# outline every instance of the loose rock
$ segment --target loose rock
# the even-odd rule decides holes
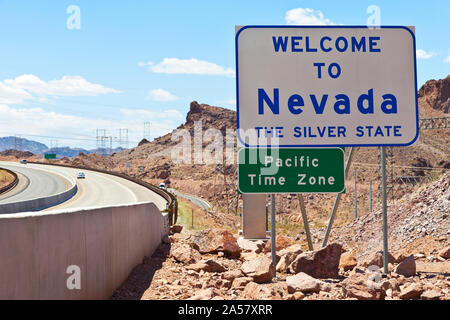
[[[305,273],[301,272],[293,276],[288,276],[286,279],[286,283],[288,287],[288,292],[293,293],[299,291],[305,293],[309,293],[313,292],[318,293],[321,287],[321,281],[314,278]]]
[[[297,256],[295,260],[291,264],[288,269],[290,273],[296,273],[303,272],[315,278],[338,278],[338,269],[342,248],[340,244],[333,243],[317,251],[312,251],[303,253]]]
[[[339,268],[341,268],[345,271],[352,270],[357,264],[357,262],[354,256],[351,252],[345,252],[340,256]]]
[[[415,275],[416,273],[416,265],[414,257],[414,255],[410,255],[410,256],[406,258],[396,267],[394,271],[395,273],[400,274],[406,277],[410,277]]]
[[[274,270],[271,259],[265,256],[261,256],[256,259],[244,262],[241,268],[242,272],[247,276],[252,277],[256,283],[260,283],[271,282],[274,274]]]

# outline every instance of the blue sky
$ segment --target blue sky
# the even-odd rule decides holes
[[[296,23],[319,22],[352,25],[365,25],[369,15],[365,11],[371,4],[380,7],[381,25],[412,25],[416,27],[417,48],[421,50],[418,61],[418,82],[419,88],[426,80],[443,78],[450,73],[450,5],[448,1],[265,1],[150,1],[74,1],[2,1],[0,3],[0,31],[2,47],[0,51],[0,136],[15,134],[50,144],[50,140],[58,139],[58,145],[80,146],[88,148],[95,147],[95,128],[106,129],[109,135],[116,136],[118,128],[128,128],[130,141],[139,141],[143,135],[143,122],[151,122],[151,136],[155,137],[170,131],[183,122],[192,100],[233,109],[235,97],[234,56],[234,25],[261,24],[282,25],[288,23],[288,11]],[[66,11],[71,4],[80,8],[80,29],[69,29],[66,22],[74,13]]]

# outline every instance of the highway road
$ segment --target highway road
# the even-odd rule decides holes
[[[25,165],[13,162],[0,162],[0,167],[8,169],[17,173],[18,174],[19,182],[17,186],[7,192],[0,195],[0,204],[10,203],[50,196],[68,190],[71,185],[69,180],[63,175],[56,174],[43,168],[33,167],[30,165]]]
[[[205,200],[199,197],[192,195],[183,193],[177,190],[173,189],[168,189],[169,192],[171,192],[177,196],[184,198],[192,202],[205,210],[207,210],[211,209],[211,204]]]
[[[72,198],[58,205],[45,209],[45,211],[50,211],[64,209],[81,209],[102,206],[109,206],[133,204],[144,202],[154,202],[159,210],[165,210],[167,201],[164,198],[142,186],[128,180],[118,177],[93,171],[84,170],[55,166],[32,164],[23,165],[18,163],[15,164],[0,162],[0,167],[4,167],[24,175],[30,182],[28,186],[22,191],[10,197],[1,200],[0,204],[4,201],[10,202],[13,199],[24,199],[24,195],[29,194],[28,188],[40,190],[32,192],[35,194],[41,194],[53,192],[64,187],[64,177],[71,177],[75,178],[77,183],[78,191]],[[80,171],[84,171],[86,179],[76,179]],[[51,183],[49,177],[55,177]],[[58,177],[63,180],[58,181]],[[57,188],[54,184],[58,184]]]

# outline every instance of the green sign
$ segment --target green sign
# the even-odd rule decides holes
[[[45,154],[45,159],[56,159],[56,154]]]
[[[243,148],[238,151],[239,167],[239,191],[243,193],[340,193],[345,192],[344,161],[344,148],[279,148],[275,149],[265,148]]]

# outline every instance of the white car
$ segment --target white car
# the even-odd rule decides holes
[[[165,189],[165,183],[160,183],[159,188],[164,189]]]
[[[85,175],[84,172],[79,172],[77,176],[77,179],[85,179]]]

